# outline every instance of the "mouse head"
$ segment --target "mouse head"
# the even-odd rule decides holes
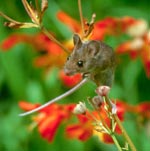
[[[67,75],[72,75],[76,73],[90,73],[95,69],[96,55],[99,51],[99,47],[100,47],[99,43],[96,41],[88,41],[82,42],[80,38],[76,33],[73,37],[74,47],[73,51],[67,59],[66,64],[65,62],[64,70]]]

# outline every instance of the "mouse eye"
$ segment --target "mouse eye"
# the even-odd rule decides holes
[[[67,62],[70,58],[70,57],[69,55],[67,58]]]
[[[83,61],[81,60],[77,62],[78,67],[83,67]]]

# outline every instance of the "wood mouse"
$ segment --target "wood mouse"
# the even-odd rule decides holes
[[[95,82],[98,86],[102,85],[111,86],[114,78],[114,72],[116,64],[116,59],[115,54],[112,49],[112,48],[102,42],[94,40],[90,40],[88,41],[82,42],[80,38],[76,33],[73,37],[74,46],[75,46],[73,51],[68,58],[65,64],[64,69],[65,73],[68,75],[72,75],[76,73],[82,73],[83,77],[83,80],[74,87],[68,91],[61,95],[51,100],[44,104],[39,107],[27,112],[19,114],[21,116],[25,116],[31,114],[44,108],[51,104],[60,100],[71,94],[81,87],[84,83],[86,83],[89,79]]]
[[[94,40],[84,41],[84,43],[76,33],[73,37],[74,47],[73,51],[67,59],[66,64],[65,62],[64,70],[67,75],[72,75],[76,73],[82,73],[83,75],[83,77],[87,77],[93,81],[99,86],[99,85],[103,85],[112,86],[113,81],[114,77],[114,73],[116,65],[116,57],[114,52],[113,49],[106,44],[100,41]]]

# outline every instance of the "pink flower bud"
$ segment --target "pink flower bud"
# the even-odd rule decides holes
[[[95,96],[95,97],[91,99],[91,102],[94,107],[94,108],[98,109],[102,104],[103,103],[103,99],[102,96]]]
[[[106,86],[100,86],[96,89],[96,93],[100,96],[104,96],[108,95],[109,91],[110,91],[110,87]]]
[[[73,111],[74,114],[85,114],[86,112],[86,106],[84,102],[79,102],[75,107]]]

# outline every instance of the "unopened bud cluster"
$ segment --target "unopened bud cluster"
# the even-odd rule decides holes
[[[75,107],[73,111],[74,114],[85,114],[87,109],[85,103],[83,102],[79,102]]]

